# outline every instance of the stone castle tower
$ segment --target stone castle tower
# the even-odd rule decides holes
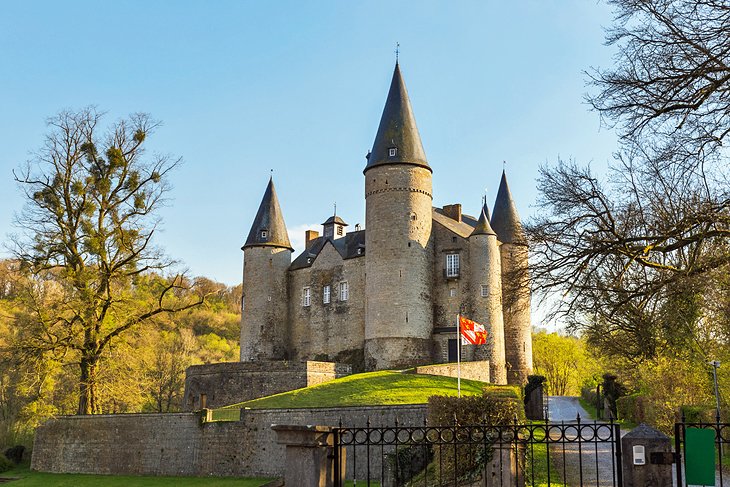
[[[431,283],[432,171],[427,162],[399,65],[396,63],[391,85],[372,150],[368,156],[365,171],[366,233],[366,251],[365,264],[367,301],[365,311],[365,357],[368,368],[381,369],[430,362],[433,321]],[[397,293],[390,291],[396,287]]]
[[[241,340],[241,361],[286,360],[324,360],[349,363],[356,370],[373,370],[452,361],[459,343],[455,322],[457,312],[486,325],[489,334],[487,346],[462,346],[462,360],[487,360],[492,383],[524,383],[532,370],[530,299],[527,271],[528,248],[504,172],[491,219],[485,200],[475,218],[462,212],[460,203],[438,208],[432,206],[432,170],[426,158],[400,67],[397,62],[375,140],[364,170],[365,188],[366,228],[345,233],[346,222],[334,214],[323,223],[323,235],[308,230],[305,250],[292,261],[292,249],[272,180],[270,180],[244,246],[243,301]]]
[[[243,279],[245,300],[242,304],[241,348],[241,362],[264,360],[283,360],[288,358],[287,321],[288,323],[288,269],[291,264],[291,255],[293,251],[290,242],[272,179],[270,179],[247,239],[242,248],[244,255]]]

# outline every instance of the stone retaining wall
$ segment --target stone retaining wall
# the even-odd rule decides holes
[[[325,382],[351,374],[351,367],[347,364],[313,361],[259,361],[257,362],[230,362],[191,366],[186,371],[185,389],[183,405],[185,411],[192,411],[206,408],[218,408],[278,393],[285,392]],[[205,404],[202,404],[201,396],[205,396]]]
[[[474,361],[470,362],[461,362],[461,379],[475,380],[485,382],[490,382],[490,365],[489,361]],[[451,363],[447,364],[440,364],[415,367],[415,373],[419,374],[440,375],[440,376],[457,377],[457,363]]]
[[[61,417],[47,422],[37,429],[30,468],[40,471],[70,473],[194,476],[284,476],[284,446],[276,443],[276,435],[271,429],[272,424],[336,426],[341,419],[344,426],[364,427],[368,418],[372,426],[393,425],[397,416],[400,425],[422,425],[426,415],[426,405],[380,406],[337,408],[243,410],[240,422],[201,423],[199,414],[191,413],[106,415]]]

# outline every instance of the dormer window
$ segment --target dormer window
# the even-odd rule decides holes
[[[389,157],[395,157],[397,154],[397,148],[393,147],[394,148],[389,148]]]
[[[266,239],[268,235],[268,234],[267,230],[261,230],[260,233],[261,239]]]

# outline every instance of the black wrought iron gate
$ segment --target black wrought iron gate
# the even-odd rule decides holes
[[[448,426],[399,426],[373,427],[368,423],[365,427],[351,428],[338,427],[334,432],[334,462],[336,485],[343,485],[343,479],[349,479],[356,486],[505,486],[573,486],[622,487],[620,432],[618,425],[613,422],[581,422],[579,416],[576,421],[566,422],[513,423],[505,425],[464,425],[456,423]]]

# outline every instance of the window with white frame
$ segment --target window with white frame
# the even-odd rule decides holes
[[[488,286],[483,284],[480,287],[480,293],[481,297],[488,297]]]
[[[330,303],[331,295],[331,289],[330,285],[325,285],[323,288],[323,304],[328,304]]]
[[[339,297],[340,301],[347,301],[349,297],[349,286],[347,281],[342,281],[339,285]]]
[[[455,297],[457,296],[457,292],[455,288],[451,288],[449,292],[450,297]]]
[[[261,230],[260,233],[261,239],[266,239],[268,235],[268,234],[267,230]]]
[[[458,277],[460,272],[459,258],[459,254],[446,254],[446,277]]]
[[[397,148],[389,148],[389,157],[395,157],[397,154]]]
[[[302,291],[302,306],[307,307],[311,306],[311,291],[310,287],[304,287]]]

